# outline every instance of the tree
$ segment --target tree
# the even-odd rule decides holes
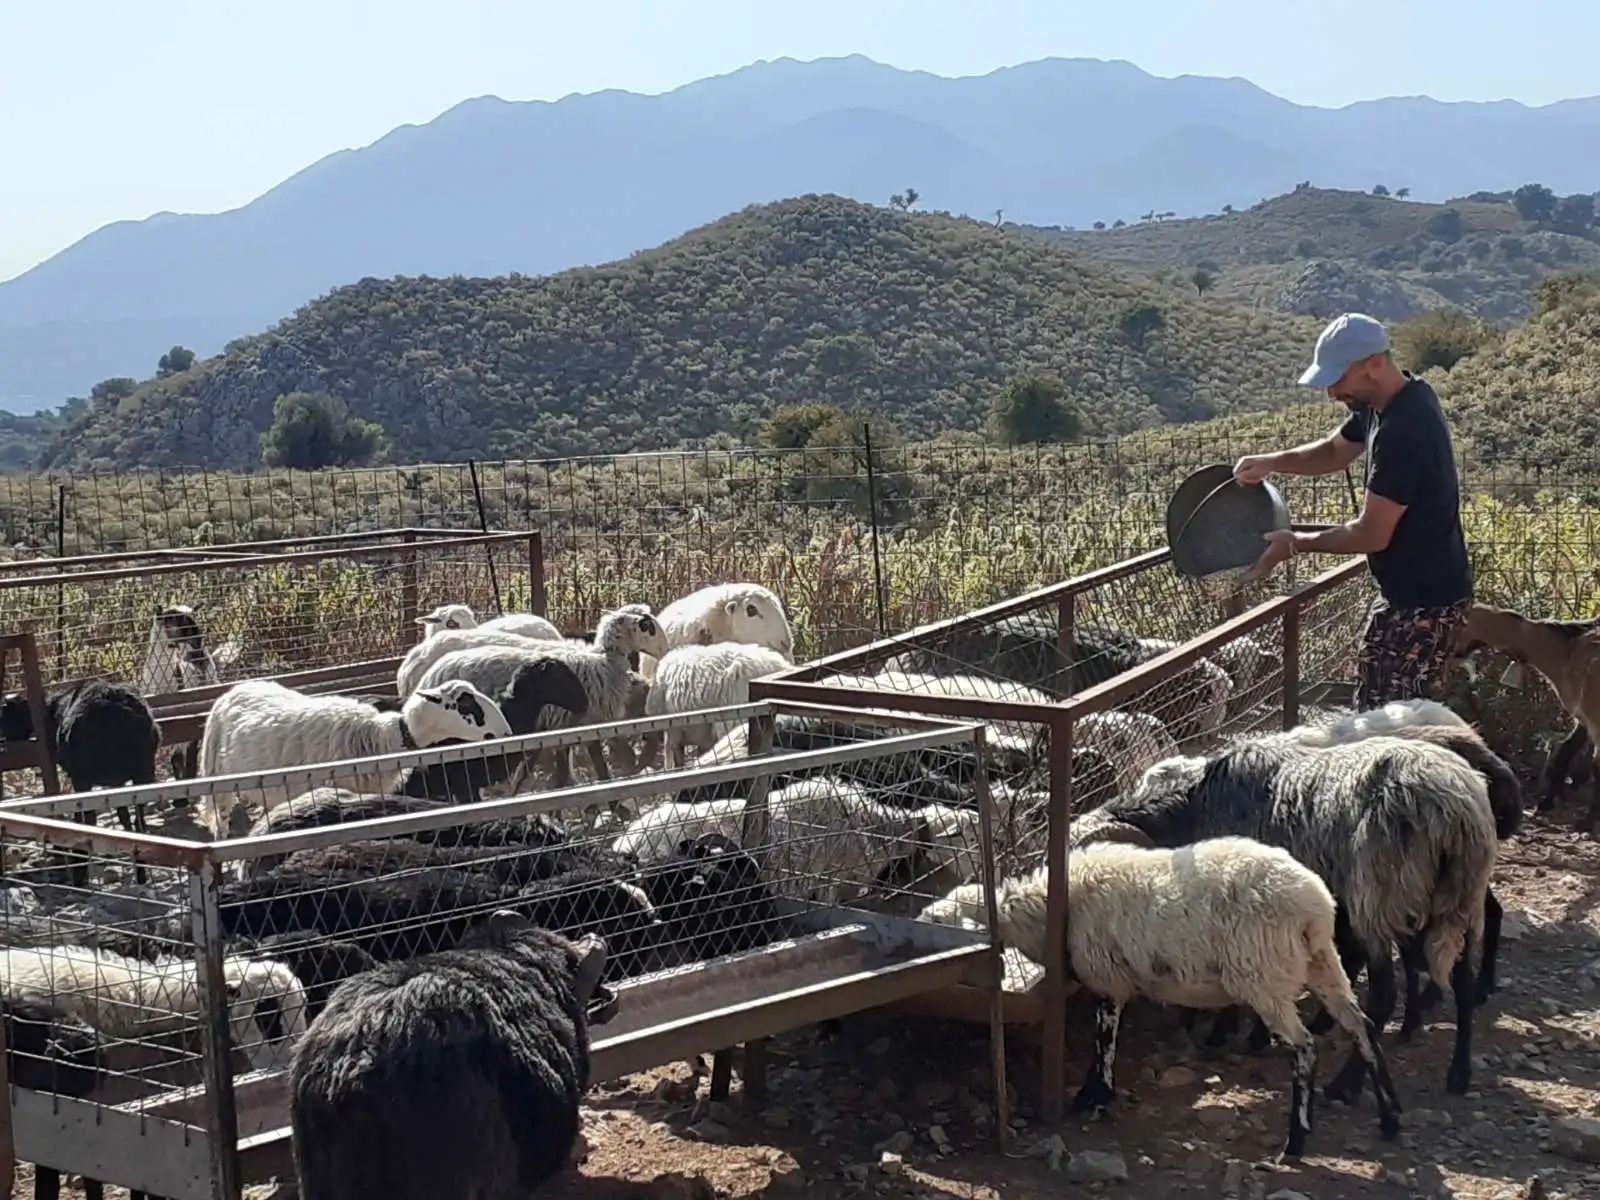
[[[1448,243],[1454,243],[1462,237],[1465,229],[1464,221],[1459,210],[1453,207],[1447,207],[1434,214],[1427,223],[1427,232],[1432,236]]]
[[[1390,196],[1390,189],[1385,185],[1380,183],[1374,186],[1371,190],[1371,194],[1376,197],[1386,197]]]
[[[381,425],[355,417],[342,398],[323,392],[293,392],[278,396],[274,404],[274,423],[261,437],[262,459],[266,466],[313,470],[337,466],[358,466],[371,462],[382,453],[386,441]]]
[[[1541,184],[1527,183],[1516,189],[1512,197],[1512,202],[1518,214],[1523,220],[1537,224],[1542,224],[1548,221],[1555,215],[1557,207],[1557,199],[1553,191]]]
[[[1097,231],[1102,231],[1106,229],[1106,223],[1102,220],[1098,220],[1093,223],[1093,229]]]
[[[1402,365],[1415,372],[1423,372],[1436,367],[1447,370],[1453,368],[1458,362],[1482,349],[1494,336],[1494,330],[1482,321],[1462,311],[1454,309],[1439,309],[1399,324],[1394,331],[1395,350]]]
[[[1120,229],[1126,227],[1126,220],[1118,218],[1114,221],[1112,227],[1115,229]]]
[[[1192,273],[1189,278],[1190,283],[1195,287],[1197,295],[1202,296],[1214,285],[1215,279],[1214,275],[1205,269],[1197,267]]]
[[[91,387],[90,402],[97,409],[115,409],[122,399],[132,395],[138,389],[138,382],[130,377],[113,377],[101,381]]]
[[[1070,441],[1081,435],[1083,422],[1079,411],[1067,402],[1065,388],[1055,375],[1030,374],[1015,378],[1002,388],[991,401],[988,418],[991,433],[999,440],[1009,445],[1053,443]]]
[[[195,352],[180,345],[174,345],[159,359],[157,374],[162,378],[187,371],[193,366],[196,358]]]
[[[1150,303],[1144,303],[1128,308],[1119,319],[1118,327],[1125,337],[1137,348],[1142,349],[1149,334],[1165,326],[1165,318],[1161,309]]]
[[[1556,207],[1552,223],[1553,227],[1559,231],[1581,236],[1587,233],[1595,224],[1595,198],[1592,194],[1576,193],[1563,198]]]
[[[889,202],[890,207],[907,212],[919,202],[921,195],[913,188],[908,188],[902,193],[896,193],[891,196]]]
[[[1221,210],[1224,215],[1232,215],[1235,210],[1233,204],[1224,204]]]
[[[1402,187],[1395,190],[1394,194],[1395,198],[1403,200],[1408,199],[1412,193],[1410,187]]]

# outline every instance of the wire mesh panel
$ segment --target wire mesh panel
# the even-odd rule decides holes
[[[399,655],[417,640],[416,616],[436,603],[467,603],[483,614],[527,608],[539,587],[530,568],[532,534],[442,535],[390,530],[326,547],[279,543],[271,554],[233,548],[64,560],[47,572],[37,563],[15,564],[0,577],[0,629],[33,621],[47,681],[103,676],[135,682],[146,695],[160,695],[195,686]]]
[[[570,937],[596,933],[606,942],[606,981],[619,1000],[617,1017],[595,1032],[593,1078],[601,1079],[958,983],[998,986],[988,934],[915,919],[925,904],[958,883],[978,883],[991,898],[994,875],[985,746],[979,727],[891,714],[757,704],[269,772],[14,802],[0,811],[8,865],[8,999],[23,998],[18,981],[38,977],[39,1016],[81,1020],[77,1041],[52,1033],[20,1087],[60,1093],[226,1142],[263,1137],[288,1124],[284,1068],[298,1034],[321,1015],[339,984],[378,965],[447,950],[480,950],[487,918],[505,909]],[[628,780],[548,790],[549,753],[583,743],[645,738],[708,720],[742,736],[742,746],[718,765],[642,772]],[[208,843],[160,836],[166,815],[183,806],[242,809],[251,818],[248,836]],[[61,1170],[86,1171],[56,1118],[34,1113],[17,1152]],[[105,815],[118,804],[142,804],[156,834],[130,834],[61,820],[80,810]],[[70,1057],[76,1045],[144,1051],[130,1063]],[[809,729],[812,740],[798,750],[774,735],[779,725]],[[212,1195],[170,1178],[165,1196]],[[129,976],[120,1004],[94,998]],[[127,1182],[100,1165],[96,1177]]]

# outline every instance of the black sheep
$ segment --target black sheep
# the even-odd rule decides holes
[[[149,784],[156,782],[155,758],[161,742],[160,728],[146,701],[132,687],[95,678],[49,692],[44,699],[47,719],[45,738],[48,751],[75,791]],[[21,743],[37,736],[26,693],[11,693],[0,699],[0,741]],[[115,808],[124,829],[133,830],[136,824],[125,804]]]
[[[611,952],[608,962],[608,979],[618,979],[648,973],[667,965],[661,956],[667,931],[629,859],[605,862],[585,862],[521,888],[506,905],[526,915],[536,925],[572,936],[592,933],[604,938]]]
[[[377,966],[377,960],[352,941],[325,938],[313,931],[296,930],[269,936],[258,941],[242,939],[239,944],[229,946],[229,953],[244,953],[256,958],[269,958],[283,963],[289,967],[303,986],[306,1000],[305,1017],[308,1022],[314,1020],[325,1007],[333,991],[345,980]]]
[[[762,881],[756,860],[731,840],[715,833],[680,842],[673,858],[640,871],[640,879],[665,928],[667,943],[686,960],[697,961],[753,949],[790,935],[792,931],[780,916],[773,895]]]
[[[579,1131],[579,1103],[589,1083],[589,1017],[608,959],[605,943],[591,936],[575,942],[531,925],[513,912],[498,911],[461,948],[379,968],[341,984],[296,1049],[290,1074],[293,1145],[300,1195],[314,1200],[523,1200],[566,1165]]]
[[[567,663],[551,658],[532,660],[518,668],[509,686],[495,697],[514,736],[538,732],[538,719],[546,706],[565,710],[577,717],[587,713],[590,700],[578,677]],[[464,760],[411,770],[398,790],[404,795],[462,803],[478,803],[483,789],[510,778],[519,766],[522,756],[491,752]]]
[[[74,1015],[58,1010],[46,1000],[22,997],[0,998],[0,1020],[4,1020],[7,1069],[11,1085],[78,1098],[88,1096],[100,1082],[103,1066],[102,1039],[95,1029]]]

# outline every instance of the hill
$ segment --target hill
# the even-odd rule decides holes
[[[1521,219],[1508,198],[1424,203],[1389,196],[1302,186],[1245,210],[1195,219],[1151,219],[1101,230],[1079,231],[1027,228],[1018,231],[1108,265],[1157,275],[1187,289],[1193,271],[1203,264],[1220,299],[1323,317],[1354,308],[1390,320],[1403,320],[1432,309],[1451,306],[1495,322],[1527,316],[1537,282],[1555,272],[1600,265],[1600,247],[1592,225],[1583,235]]]
[[[748,205],[809,193],[832,193],[878,203],[912,185],[932,208],[1046,225],[1086,225],[1156,211],[1196,214],[1278,193],[1309,177],[1322,185],[1363,188],[1378,180],[1433,199],[1535,178],[1564,193],[1600,186],[1600,98],[1533,108],[1510,102],[1445,104],[1411,96],[1328,110],[1293,104],[1240,79],[1154,77],[1125,62],[1050,59],[956,80],[853,58],[765,62],[652,97],[611,91],[547,102],[465,101],[425,125],[400,127],[366,148],[329,155],[237,210],[207,215],[163,214],[106,226],[0,288],[0,406],[23,410],[54,404],[106,377],[142,374],[175,341],[208,355],[335,287],[367,277],[537,274],[614,260]]]
[[[247,470],[260,464],[259,438],[281,393],[322,390],[343,397],[358,416],[383,424],[400,462],[599,454],[667,447],[713,438],[750,439],[775,405],[825,400],[872,414],[910,436],[981,426],[992,394],[1006,379],[1027,371],[1055,371],[1078,402],[1090,429],[1104,434],[1282,404],[1314,334],[1314,323],[1161,292],[1160,288],[979,223],[812,196],[747,209],[622,263],[545,277],[368,280],[333,291],[267,333],[233,343],[224,355],[79,408],[47,459],[51,467],[204,466]]]

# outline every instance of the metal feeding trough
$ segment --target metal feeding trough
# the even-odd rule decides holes
[[[1255,563],[1265,548],[1264,537],[1269,531],[1290,529],[1290,515],[1281,494],[1270,482],[1244,486],[1233,479],[1233,468],[1225,463],[1203,467],[1186,478],[1169,501],[1166,519],[1169,546],[1175,568],[1189,578],[1204,578],[1223,572],[1243,571]]]

